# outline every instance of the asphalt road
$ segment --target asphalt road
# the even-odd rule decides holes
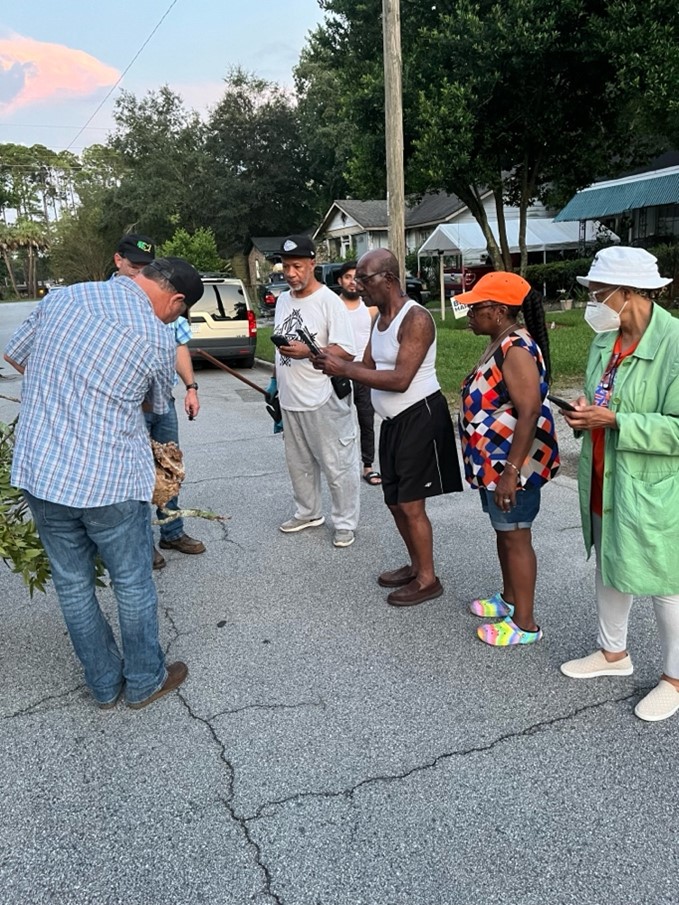
[[[546,638],[534,647],[497,651],[475,640],[476,621],[464,608],[470,598],[499,588],[493,536],[474,492],[434,499],[430,505],[443,598],[405,611],[392,611],[375,581],[378,572],[403,564],[403,552],[378,489],[362,484],[362,515],[356,544],[348,549],[333,549],[329,526],[285,536],[276,527],[293,513],[282,445],[257,393],[216,370],[198,372],[202,409],[198,420],[180,426],[189,471],[181,502],[231,515],[228,523],[192,521],[189,531],[208,545],[202,557],[168,553],[168,566],[158,574],[162,640],[170,658],[186,659],[190,677],[178,692],[141,711],[96,709],[85,689],[52,590],[30,600],[19,579],[0,566],[0,759],[0,902],[9,905],[190,905],[194,903],[316,905],[656,905],[679,902],[677,845],[672,831],[679,801],[676,778],[679,718],[648,725],[633,717],[633,705],[660,675],[660,652],[648,601],[637,601],[630,626],[635,675],[577,683],[560,675],[559,663],[594,649],[593,565],[583,558],[573,479],[559,476],[546,490],[534,537],[540,561],[537,614]],[[17,405],[0,399],[0,421],[11,416]],[[106,611],[114,612],[110,590],[100,595]],[[264,369],[247,374],[266,386]]]

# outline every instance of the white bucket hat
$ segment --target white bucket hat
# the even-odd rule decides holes
[[[601,250],[596,254],[586,277],[577,277],[577,282],[586,287],[592,282],[613,286],[621,286],[640,289],[659,289],[671,283],[672,279],[662,278],[658,270],[656,257],[641,248],[613,246]]]

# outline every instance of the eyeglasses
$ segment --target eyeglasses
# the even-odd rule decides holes
[[[468,314],[475,314],[482,310],[492,307],[496,304],[492,302],[483,302],[474,304],[468,306]]]
[[[385,273],[388,271],[379,271],[372,274],[363,275],[355,274],[354,279],[355,283],[365,285],[368,281],[377,276]]]
[[[609,293],[603,301],[604,305],[621,287],[618,286],[613,288],[607,287],[593,291],[592,290],[588,291],[588,297],[589,301],[598,303],[600,302],[599,295],[603,293]]]

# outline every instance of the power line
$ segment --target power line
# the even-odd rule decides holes
[[[47,163],[36,161],[34,165],[28,164],[20,164],[4,163],[0,157],[0,171],[11,169],[27,170],[34,171],[44,165],[48,169],[67,170],[80,171],[84,168],[83,165],[63,165],[53,161]]]
[[[98,106],[65,150],[68,151],[86,129],[102,108],[132,66],[141,54],[172,9],[179,0],[172,0],[169,6],[149,35],[143,43],[133,58]]]
[[[16,127],[27,128],[66,129],[71,128],[76,128],[68,125],[60,124],[19,123],[13,121],[12,123],[0,124],[0,129],[5,128],[12,128]],[[96,127],[90,126],[87,131],[108,131],[106,127]]]

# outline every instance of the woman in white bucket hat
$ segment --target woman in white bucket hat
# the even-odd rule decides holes
[[[597,334],[591,348],[586,370],[584,394],[575,402],[575,412],[562,412],[569,425],[584,436],[578,478],[584,541],[589,552],[594,544],[596,556],[596,597],[599,629],[596,652],[561,665],[561,671],[570,678],[587,679],[602,676],[630,676],[634,669],[627,648],[627,627],[633,596],[652,596],[662,646],[663,672],[660,681],[635,707],[636,716],[652,722],[670,717],[679,710],[679,569],[676,562],[679,543],[679,321],[654,302],[660,290],[672,281],[659,276],[656,258],[642,248],[610,247],[597,253],[587,276],[577,278],[590,292],[585,318]]]

